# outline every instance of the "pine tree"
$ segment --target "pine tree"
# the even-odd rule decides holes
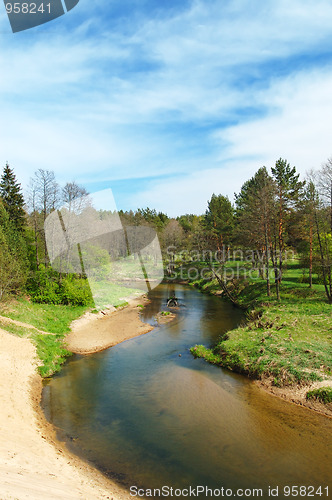
[[[230,201],[227,196],[213,194],[208,204],[208,208],[205,214],[205,225],[214,244],[218,253],[222,252],[223,260],[225,256],[224,251],[227,251],[231,244],[234,226],[234,210]]]
[[[295,209],[302,194],[305,182],[299,181],[299,174],[296,174],[296,168],[289,165],[286,160],[280,158],[271,170],[272,174],[277,186],[277,195],[279,207],[278,251],[279,255],[280,283],[281,281],[283,267],[283,256],[286,246],[285,238],[287,230],[288,215]]]
[[[236,201],[236,219],[237,223],[236,232],[236,241],[243,247],[251,251],[253,267],[257,265],[260,277],[265,278],[267,286],[267,295],[270,296],[270,261],[272,261],[274,271],[277,297],[279,300],[279,283],[278,278],[279,274],[275,257],[273,252],[275,244],[275,215],[276,209],[275,204],[276,186],[273,180],[267,171],[265,167],[261,167],[252,178],[243,185],[239,194],[235,195]]]
[[[4,168],[0,184],[0,195],[2,199],[4,208],[5,208],[9,216],[9,218],[18,230],[22,231],[26,223],[25,218],[24,203],[24,199],[21,190],[21,185],[17,182],[16,177],[13,171],[9,166],[7,162]]]
[[[26,244],[22,232],[16,228],[15,223],[9,219],[9,214],[0,199],[0,301],[8,294],[19,293],[24,289],[27,277],[28,265]]]

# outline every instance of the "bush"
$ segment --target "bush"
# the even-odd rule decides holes
[[[33,302],[40,303],[58,304],[61,303],[61,298],[59,294],[59,286],[55,278],[54,271],[50,270],[46,270],[45,266],[40,266],[40,269],[33,274],[28,280],[27,285],[27,290]]]
[[[89,285],[86,279],[81,279],[75,278],[71,276],[68,276],[62,281],[60,290],[61,298],[61,303],[65,305],[82,306],[93,305],[93,300],[90,289]]]
[[[27,285],[28,292],[33,302],[37,303],[58,304],[78,306],[82,306],[93,305],[93,300],[89,286],[89,285],[86,279],[77,277],[74,275],[68,275],[60,281],[60,275],[51,268],[45,268],[45,266],[40,266],[40,269],[33,274],[29,279]]]

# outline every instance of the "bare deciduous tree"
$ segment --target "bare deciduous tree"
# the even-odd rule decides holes
[[[62,201],[68,205],[69,205],[69,208],[75,199],[76,200],[80,198],[87,197],[89,193],[88,192],[84,187],[79,185],[74,181],[73,182],[69,182],[63,187],[62,192]]]
[[[60,199],[59,187],[56,181],[54,171],[39,169],[30,180],[29,197],[29,203],[34,222],[35,241],[36,249],[36,256],[38,253],[38,237],[39,233],[43,237],[44,253],[44,258],[45,266],[47,266],[47,249],[43,226],[41,226],[38,215],[41,214],[43,224],[45,221],[47,216],[58,207]],[[37,266],[38,264],[38,257],[37,259]]]
[[[322,200],[324,204],[325,204],[329,207],[330,215],[330,222],[331,234],[332,232],[332,158],[327,160],[327,161],[318,172],[317,181],[318,190]]]

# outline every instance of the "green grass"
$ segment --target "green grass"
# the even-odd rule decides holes
[[[24,297],[1,305],[0,315],[29,324],[39,329],[51,333],[49,334],[40,334],[33,329],[13,324],[8,324],[0,320],[0,327],[9,332],[20,337],[29,337],[36,347],[37,354],[42,363],[37,369],[42,377],[48,377],[60,370],[61,366],[71,354],[63,345],[65,334],[70,331],[69,327],[71,322],[81,316],[88,308],[81,306],[73,306],[40,304],[32,303]]]
[[[116,309],[120,309],[126,307],[128,304],[128,302],[124,301],[122,302],[121,302],[114,306]]]
[[[0,319],[0,328],[21,338],[29,336],[32,330],[33,329],[29,329],[13,324],[9,324],[5,322]]]
[[[123,284],[118,284],[105,281],[94,281],[90,280],[90,284],[93,294],[97,309],[101,309],[104,307],[111,305],[118,307],[124,304],[127,298],[137,296],[142,294],[142,291],[136,288],[132,288],[121,285]]]
[[[72,353],[65,348],[63,344],[64,335],[51,335],[33,334],[31,338],[36,347],[38,357],[39,357],[43,364],[37,368],[42,377],[48,377],[60,371],[61,366]]]
[[[21,338],[30,338],[33,343],[36,347],[37,354],[42,363],[37,369],[42,377],[48,377],[61,370],[61,366],[72,353],[67,350],[64,346],[63,343],[65,335],[60,333],[54,334],[39,334],[34,329],[4,322],[0,320],[0,327],[4,330]]]
[[[50,334],[40,334],[31,328],[6,323],[0,320],[0,327],[9,332],[20,337],[29,337],[36,346],[38,356],[43,364],[37,368],[42,377],[48,377],[60,370],[61,366],[72,353],[67,350],[63,344],[65,335],[70,331],[70,325],[72,321],[79,318],[90,308],[86,306],[74,306],[64,305],[42,304],[34,303],[24,297],[0,304],[0,315],[25,323]],[[129,304],[125,301],[126,297],[136,295],[142,291],[114,284],[99,284],[96,291],[106,304],[113,304],[116,308],[124,307]],[[99,308],[95,308],[93,312],[97,313]]]
[[[281,288],[281,302],[276,301],[272,282],[271,287],[272,294],[268,298],[266,294],[266,282],[260,279],[241,281],[236,285],[235,291],[240,305],[249,310],[246,324],[232,331],[218,343],[214,349],[208,349],[203,346],[195,346],[190,350],[195,357],[202,357],[207,361],[255,378],[272,377],[275,386],[283,386],[297,384],[307,384],[316,380],[322,380],[332,375],[332,306],[327,303],[322,285],[315,284],[311,290],[301,278],[303,274],[296,261],[292,261],[285,272]],[[207,280],[199,279],[192,284],[209,293],[216,293],[219,287],[215,279]]]
[[[52,333],[66,333],[70,331],[70,325],[72,321],[78,318],[89,309],[87,306],[72,306],[64,305],[42,304],[33,303],[24,297],[7,303],[1,304],[0,311],[0,315],[32,325],[41,330]]]
[[[325,404],[330,403],[332,403],[332,388],[330,387],[321,387],[321,388],[310,391],[309,390],[306,396],[306,399],[313,399],[318,400],[323,403]]]

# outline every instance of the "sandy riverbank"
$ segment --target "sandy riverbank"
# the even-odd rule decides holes
[[[119,310],[112,308],[96,315],[92,313],[88,313],[71,324],[71,333],[67,334],[66,341],[67,347],[72,352],[78,354],[89,354],[103,350],[125,341],[146,333],[150,332],[154,327],[141,321],[139,315],[140,310],[139,305],[144,305],[149,301],[144,296],[139,298],[130,300],[129,305],[124,308]]]
[[[263,379],[263,380],[254,381],[259,387],[274,396],[285,400],[296,405],[305,407],[310,410],[317,412],[325,416],[332,418],[332,403],[324,404],[319,401],[312,399],[307,400],[306,395],[308,391],[324,387],[332,387],[332,380],[330,379],[319,382],[315,382],[310,385],[299,386],[297,385],[286,387],[281,387],[279,388],[273,385],[273,379]]]
[[[0,329],[0,384],[0,498],[5,500],[14,499],[52,500],[57,499],[116,499],[120,500],[132,498],[126,491],[107,479],[95,469],[68,452],[64,444],[57,441],[53,427],[47,422],[39,405],[42,388],[42,380],[35,370],[38,363],[35,348],[28,338],[19,338]],[[83,317],[74,324],[73,331],[68,337],[68,343],[71,351],[83,353],[95,352],[150,331],[152,327],[140,322],[138,303],[143,303],[141,299],[131,303],[126,309],[105,315]]]

